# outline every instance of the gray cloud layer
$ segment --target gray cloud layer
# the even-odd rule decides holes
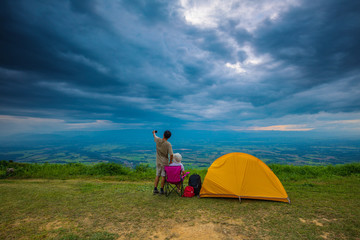
[[[178,1],[66,1],[9,1],[0,1],[0,115],[55,119],[59,119],[69,123],[102,120],[114,123],[138,124],[145,126],[167,123],[171,127],[207,128],[244,129],[257,125],[266,126],[281,124],[288,125],[312,125],[307,116],[321,116],[325,113],[336,115],[338,120],[359,120],[360,100],[359,58],[360,50],[360,4],[356,1],[285,1],[281,3],[270,1],[229,1],[225,3],[220,1]],[[300,121],[295,121],[293,116],[299,116]]]

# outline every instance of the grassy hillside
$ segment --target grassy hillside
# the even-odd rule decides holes
[[[277,165],[270,166],[282,182],[293,204],[267,201],[243,200],[240,204],[237,199],[198,198],[180,198],[174,195],[168,197],[152,194],[153,169],[142,165],[134,170],[111,164],[93,165],[62,165],[40,164],[19,165],[15,163],[1,162],[2,178],[0,182],[0,239],[186,239],[190,238],[205,239],[360,239],[360,164],[319,167],[300,167]],[[10,167],[15,168],[15,172],[7,176],[5,170]],[[205,175],[206,170],[197,170],[201,175]]]
[[[155,169],[143,164],[138,165],[134,168],[129,168],[124,165],[115,163],[98,163],[93,165],[78,163],[56,164],[37,164],[21,163],[9,161],[0,161],[0,178],[35,178],[58,179],[89,178],[95,178],[132,181],[147,180],[153,180],[155,173]],[[273,172],[278,176],[280,180],[297,180],[322,177],[325,178],[335,176],[343,176],[360,175],[360,163],[353,163],[349,164],[345,164],[322,166],[298,166],[274,164],[269,165]],[[207,169],[198,169],[185,169],[193,173],[197,173],[204,179]],[[10,173],[5,172],[11,167],[14,171]]]

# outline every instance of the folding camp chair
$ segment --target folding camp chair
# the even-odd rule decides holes
[[[184,178],[191,172],[186,172],[182,177],[181,174],[181,166],[165,166],[164,168],[166,173],[165,184],[165,195],[168,196],[169,196],[171,192],[175,192],[176,193],[181,197],[184,191],[183,182]],[[178,190],[177,186],[180,185],[180,192],[178,192]]]

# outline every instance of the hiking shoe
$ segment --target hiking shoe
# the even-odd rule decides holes
[[[164,191],[160,191],[161,196],[162,195],[166,193]]]
[[[156,189],[154,189],[153,194],[159,194],[159,191]]]

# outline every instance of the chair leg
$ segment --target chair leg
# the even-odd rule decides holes
[[[181,196],[181,186],[176,185],[176,187],[177,195]]]
[[[182,196],[184,192],[184,187],[183,182],[181,182],[177,184],[171,184],[167,182],[165,182],[165,187],[164,185],[165,190],[165,194],[167,197],[173,192],[174,192],[181,197],[182,197]],[[180,186],[178,185],[180,184]],[[179,191],[180,189],[180,193]],[[179,189],[178,187],[179,186]]]
[[[169,183],[167,182],[165,182],[165,196],[168,197],[170,193],[169,188]]]

